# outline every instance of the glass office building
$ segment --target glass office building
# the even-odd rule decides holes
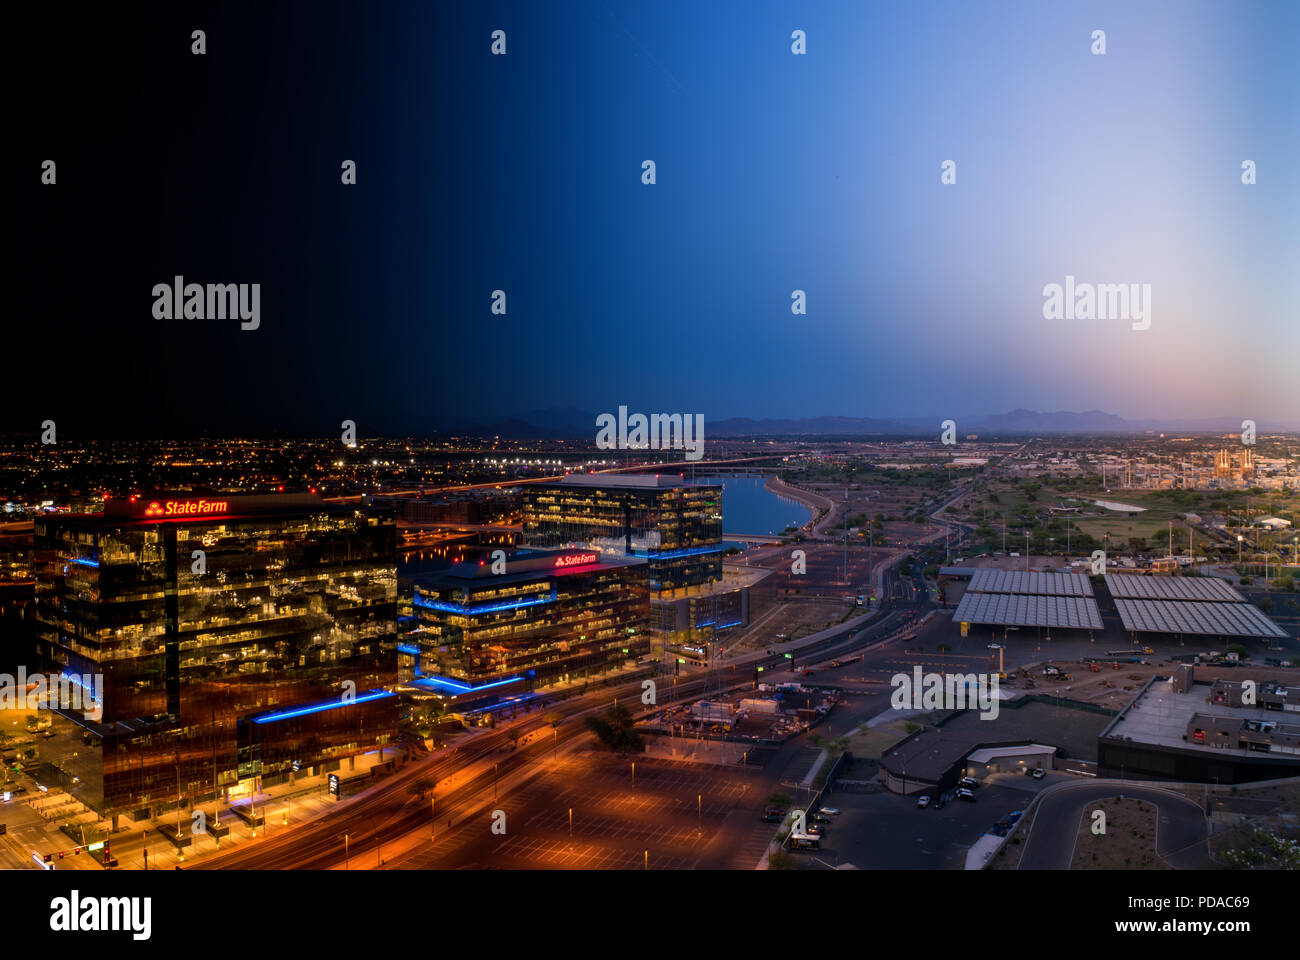
[[[575,548],[596,550],[606,557],[623,555],[647,560],[651,590],[659,591],[695,586],[722,579],[722,487],[717,485],[693,485],[676,476],[622,474],[618,475],[573,475],[555,483],[531,485],[524,487],[523,541],[540,548]]]
[[[403,644],[418,657],[416,675],[434,683],[450,681],[446,689],[453,692],[519,679],[523,688],[570,680],[619,666],[648,652],[647,623],[649,615],[648,565],[643,559],[603,556],[595,551],[515,549],[495,559],[486,547],[478,558],[468,557],[441,571],[417,575],[413,581],[414,627]]]
[[[37,643],[46,671],[94,678],[98,721],[62,710],[62,720],[74,723],[77,749],[42,747],[60,784],[100,813],[143,810],[250,792],[268,778],[274,783],[296,770],[335,769],[341,760],[395,740],[399,719],[396,679],[397,610],[396,525],[390,512],[325,503],[313,495],[186,495],[107,501],[103,514],[42,517],[36,521]]]

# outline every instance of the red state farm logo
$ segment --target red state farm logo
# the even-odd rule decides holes
[[[212,501],[202,499],[195,501],[175,501],[171,500],[160,503],[156,501],[150,502],[144,513],[144,517],[179,517],[208,515],[226,513],[229,507],[229,501]]]
[[[594,553],[584,553],[580,554],[564,555],[556,558],[554,568],[563,568],[590,564],[599,561],[599,555]]]

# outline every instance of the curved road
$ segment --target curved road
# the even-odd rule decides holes
[[[1155,805],[1157,812],[1156,852],[1173,866],[1186,869],[1205,866],[1208,860],[1206,820],[1201,806],[1185,797],[1155,786],[1143,786],[1132,782],[1102,781],[1071,785],[1042,796],[1037,805],[1020,862],[1019,869],[1069,869],[1081,821],[1089,805],[1103,799],[1120,796],[1140,799]]]

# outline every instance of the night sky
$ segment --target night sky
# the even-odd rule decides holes
[[[1295,360],[1300,350],[1300,7],[1293,3],[629,3],[611,2],[133,5],[14,11],[9,34],[16,73],[4,163],[14,205],[0,433],[30,432],[52,417],[64,434],[337,433],[341,419],[356,419],[362,433],[426,431],[453,418],[493,418],[551,409],[702,412],[707,418],[834,415],[885,417],[1097,408],[1132,418],[1237,416],[1300,422]],[[1153,285],[1152,329],[1135,333],[1125,321],[1044,321],[1042,287],[1065,279]],[[152,287],[179,275],[198,283],[261,283],[261,329],[245,333],[235,320],[154,319]],[[807,290],[808,316],[790,314],[792,290]],[[1107,31],[1107,55],[1090,54],[1092,30]],[[44,159],[57,161],[57,185],[39,183]],[[1241,160],[1256,161],[1258,184],[1241,184]],[[807,32],[807,55],[791,54],[792,30]],[[490,54],[494,29],[506,30],[507,55]],[[357,162],[357,185],[340,183],[342,161]],[[507,315],[490,314],[494,289],[506,291]],[[191,54],[192,30],[206,30],[206,55]],[[941,163],[957,162],[957,184],[940,184]],[[657,184],[641,184],[644,159],[656,161]]]

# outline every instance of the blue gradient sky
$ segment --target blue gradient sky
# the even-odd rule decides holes
[[[696,411],[710,415],[889,415],[1098,408],[1134,417],[1236,415],[1300,419],[1295,359],[1300,356],[1299,9],[1295,4],[1146,3],[1070,4],[991,4],[654,4],[520,4],[467,13],[465,27],[477,43],[499,25],[509,31],[508,57],[465,58],[444,34],[429,84],[472,109],[433,108],[441,120],[401,143],[441,171],[409,210],[398,255],[433,264],[450,237],[465,272],[453,288],[391,291],[390,309],[404,310],[410,296],[429,325],[410,339],[429,350],[429,377],[447,376],[435,357],[447,323],[457,330],[456,353],[492,361],[490,409],[506,412],[546,405]],[[1070,274],[1089,282],[1144,282],[1153,285],[1153,325],[1139,334],[1122,321],[1044,322],[1041,288]],[[509,317],[488,318],[487,292],[507,289]],[[486,381],[472,363],[451,377],[469,389]],[[793,288],[808,291],[808,317],[790,315]],[[639,184],[640,161],[658,162],[658,185]],[[1240,160],[1257,161],[1259,184],[1240,184]],[[1107,30],[1107,56],[1090,55],[1090,32]],[[808,32],[808,55],[790,55],[793,28]],[[940,162],[957,161],[957,186],[940,185]],[[410,52],[409,71],[429,77],[425,54]]]
[[[225,427],[335,432],[345,416],[367,429],[422,430],[442,416],[494,417],[551,408],[690,412],[706,416],[958,416],[1014,410],[1104,410],[1132,419],[1226,417],[1300,425],[1300,3],[1282,2],[967,3],[569,2],[356,4],[322,0],[310,3],[169,8],[125,19],[109,7],[67,24],[57,8],[30,10],[39,23],[21,30],[30,57],[66,86],[44,86],[16,107],[17,220],[26,226],[11,310],[56,335],[61,382],[96,386],[96,404],[68,391],[0,384],[15,422],[114,420],[169,434]],[[153,285],[179,274],[200,282],[262,282],[263,326],[252,335],[232,324],[160,322],[151,315]],[[1044,321],[1042,288],[1069,275],[1083,282],[1151,284],[1152,328],[1135,333],[1127,321]],[[46,155],[61,158],[58,188],[41,187],[30,170]],[[209,54],[193,58],[187,36],[198,20],[209,28]],[[357,160],[358,185],[340,186],[339,162]],[[491,290],[508,292],[508,316],[489,314]],[[791,290],[807,290],[809,315],[790,314]],[[490,55],[490,33],[507,30],[508,55]],[[1241,160],[1257,162],[1258,185],[1240,184]],[[793,29],[807,31],[808,55],[790,54]],[[657,161],[657,185],[640,184],[642,160]],[[1090,33],[1106,30],[1108,54],[1092,56]],[[940,163],[957,162],[957,185],[940,184]]]

